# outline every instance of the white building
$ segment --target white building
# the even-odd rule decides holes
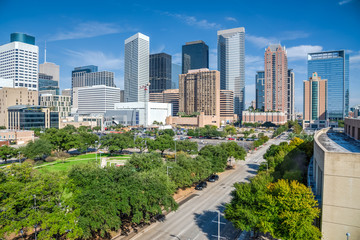
[[[0,88],[6,87],[10,87],[13,88],[14,86],[14,81],[13,79],[9,79],[3,78],[0,77]]]
[[[106,85],[94,85],[96,86],[77,88],[77,103],[78,113],[81,114],[104,113],[108,110],[113,110],[115,104],[120,102],[120,90],[119,88],[104,86]]]
[[[130,102],[126,103],[116,103],[114,109],[117,110],[123,110],[125,114],[129,115],[129,110],[134,112],[133,116],[135,120],[130,120],[134,122],[138,116],[138,125],[147,126],[152,125],[154,121],[161,122],[165,124],[166,117],[170,116],[172,113],[172,103],[165,103],[145,102]]]
[[[53,64],[55,63],[48,62],[44,62],[44,63],[39,65],[39,73],[42,73],[53,77],[52,80],[57,81],[59,82],[60,76],[60,69],[59,65]]]
[[[143,89],[139,89],[139,87],[149,83],[149,37],[140,33],[138,33],[125,40],[125,55],[124,62],[125,60],[124,79],[124,98],[125,102],[140,102],[149,101],[148,92],[145,97],[145,92]]]
[[[19,33],[11,34],[11,42],[0,46],[0,77],[7,79],[14,79],[14,87],[25,87],[31,90],[38,91],[38,46],[35,46],[35,38],[31,36],[24,34]]]
[[[238,28],[223,30],[217,32],[218,40],[218,71],[220,71],[220,82],[221,89],[233,91],[234,95],[234,113],[240,116],[242,111],[245,110],[245,28],[241,27]]]
[[[70,96],[66,96],[47,94],[41,94],[39,98],[39,104],[42,106],[49,107],[52,111],[59,112],[59,117],[62,118],[70,116],[71,108],[71,98]]]

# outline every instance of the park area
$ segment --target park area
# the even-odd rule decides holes
[[[51,172],[68,171],[74,166],[78,165],[82,165],[91,163],[100,165],[100,154],[91,153],[91,154],[80,155],[68,158],[64,160],[57,160],[53,162],[49,163],[45,163],[41,165],[40,165],[33,167],[37,169],[41,172]],[[125,164],[127,160],[132,156],[130,155],[114,155],[110,156],[110,154],[102,154],[101,157],[102,162],[106,161],[106,165],[108,166],[111,164],[117,165],[121,165]]]

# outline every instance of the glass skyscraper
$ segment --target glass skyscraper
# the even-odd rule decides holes
[[[327,91],[328,89],[327,102],[328,118],[331,120],[337,120],[342,119],[348,115],[349,109],[349,57],[343,49],[339,51],[331,51],[312,53],[308,53],[308,78],[310,78],[314,72],[317,72],[318,76],[323,79],[327,79]]]
[[[236,114],[241,118],[243,109],[245,108],[245,27],[231,29],[218,31],[217,33],[218,37],[218,69],[220,72],[221,89],[228,90],[232,90],[234,94],[234,113]]]
[[[265,92],[265,72],[263,71],[257,71],[255,79],[256,89],[256,109],[263,111],[264,111]]]
[[[208,45],[206,45],[204,41],[198,40],[199,41],[187,42],[185,46],[184,44],[182,47],[182,74],[184,74],[188,73],[188,70],[195,69],[205,68],[209,68],[209,50]]]
[[[150,80],[149,78],[150,84],[150,93],[160,93],[164,90],[172,88],[171,87],[171,83],[172,59],[171,55],[164,53],[159,53],[157,54],[151,54],[149,57],[150,61],[149,70]]]
[[[180,65],[176,64],[173,63],[172,66],[172,87],[170,88],[174,89],[178,89],[179,87],[179,75],[180,75],[182,70]]]

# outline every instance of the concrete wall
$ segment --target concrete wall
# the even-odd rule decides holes
[[[345,118],[344,123],[344,132],[349,136],[357,140],[360,140],[360,119],[358,118]]]
[[[314,142],[314,172],[318,171],[314,177],[317,188],[317,193],[321,193],[322,197],[321,230],[323,235],[323,239],[330,240],[346,239],[345,235],[348,231],[351,235],[350,239],[360,239],[360,153],[344,152],[335,152],[329,151],[319,142],[318,137],[322,134],[326,134],[328,129],[324,129],[315,133]],[[321,178],[323,182],[321,184]]]

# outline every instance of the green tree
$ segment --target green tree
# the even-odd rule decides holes
[[[139,149],[140,151],[141,154],[146,148],[146,141],[149,140],[141,137],[136,137],[135,142],[135,147]]]
[[[185,152],[189,154],[193,154],[197,153],[198,149],[198,145],[197,142],[193,142],[187,139],[182,141],[177,141],[176,144],[176,151],[181,151]]]
[[[94,128],[93,126],[93,131],[99,132],[101,129],[101,127],[99,126],[95,126]]]
[[[136,154],[136,153],[132,155],[128,162],[128,165],[135,167],[138,171],[148,171],[153,169],[160,168],[163,164],[160,154],[156,153],[146,153]]]
[[[170,136],[173,137],[175,136],[175,132],[171,129],[166,129],[164,130],[160,130],[159,133],[160,135],[164,135],[165,134]]]
[[[4,126],[0,126],[0,130],[3,130],[7,128]]]
[[[0,147],[0,158],[4,160],[6,162],[8,161],[6,160],[12,157],[16,156],[17,152],[17,150],[16,149],[6,145],[4,145]]]
[[[235,127],[231,125],[226,125],[224,129],[224,130],[226,134],[226,135],[230,135],[231,136],[236,135],[237,132]]]
[[[86,130],[77,134],[77,136],[79,143],[79,148],[83,150],[88,148],[88,147],[92,146],[96,147],[95,141],[98,141],[99,139],[99,137],[95,134],[87,132],[87,130]]]
[[[220,147],[221,146],[224,149],[227,154],[227,158],[232,157],[237,160],[245,160],[245,158],[247,154],[244,148],[240,146],[235,142],[234,141],[230,141],[226,143],[221,143]]]
[[[51,155],[51,151],[53,147],[51,143],[48,140],[44,139],[38,139],[33,142],[34,141],[30,141],[25,147],[21,148],[21,151],[22,153],[26,158],[33,159],[39,158],[42,159],[46,156],[47,156]]]
[[[52,128],[46,130],[45,135],[43,135],[42,139],[47,139],[52,144],[54,149],[58,151],[68,151],[71,149],[76,148],[76,149],[80,147],[81,143],[75,127],[71,125],[67,125],[66,127],[62,129],[58,129]]]
[[[211,162],[211,169],[213,173],[217,172],[221,172],[224,171],[225,167],[226,167],[227,163],[228,156],[226,152],[222,147],[218,145],[216,146],[211,145],[207,145],[201,149],[199,153],[199,155]]]
[[[100,143],[101,141],[101,147],[103,148],[107,148],[110,153],[113,154],[113,153],[118,151],[122,152],[124,149],[135,146],[134,145],[134,141],[131,135],[129,134],[123,133],[125,134],[120,134],[110,133],[112,134],[108,134],[102,137],[101,138]]]
[[[161,135],[156,138],[156,139],[152,141],[148,141],[148,149],[150,149],[152,151],[156,150],[160,150],[162,155],[163,155],[164,151],[170,149],[172,149],[174,146],[174,141],[172,137],[166,134],[165,135]]]

